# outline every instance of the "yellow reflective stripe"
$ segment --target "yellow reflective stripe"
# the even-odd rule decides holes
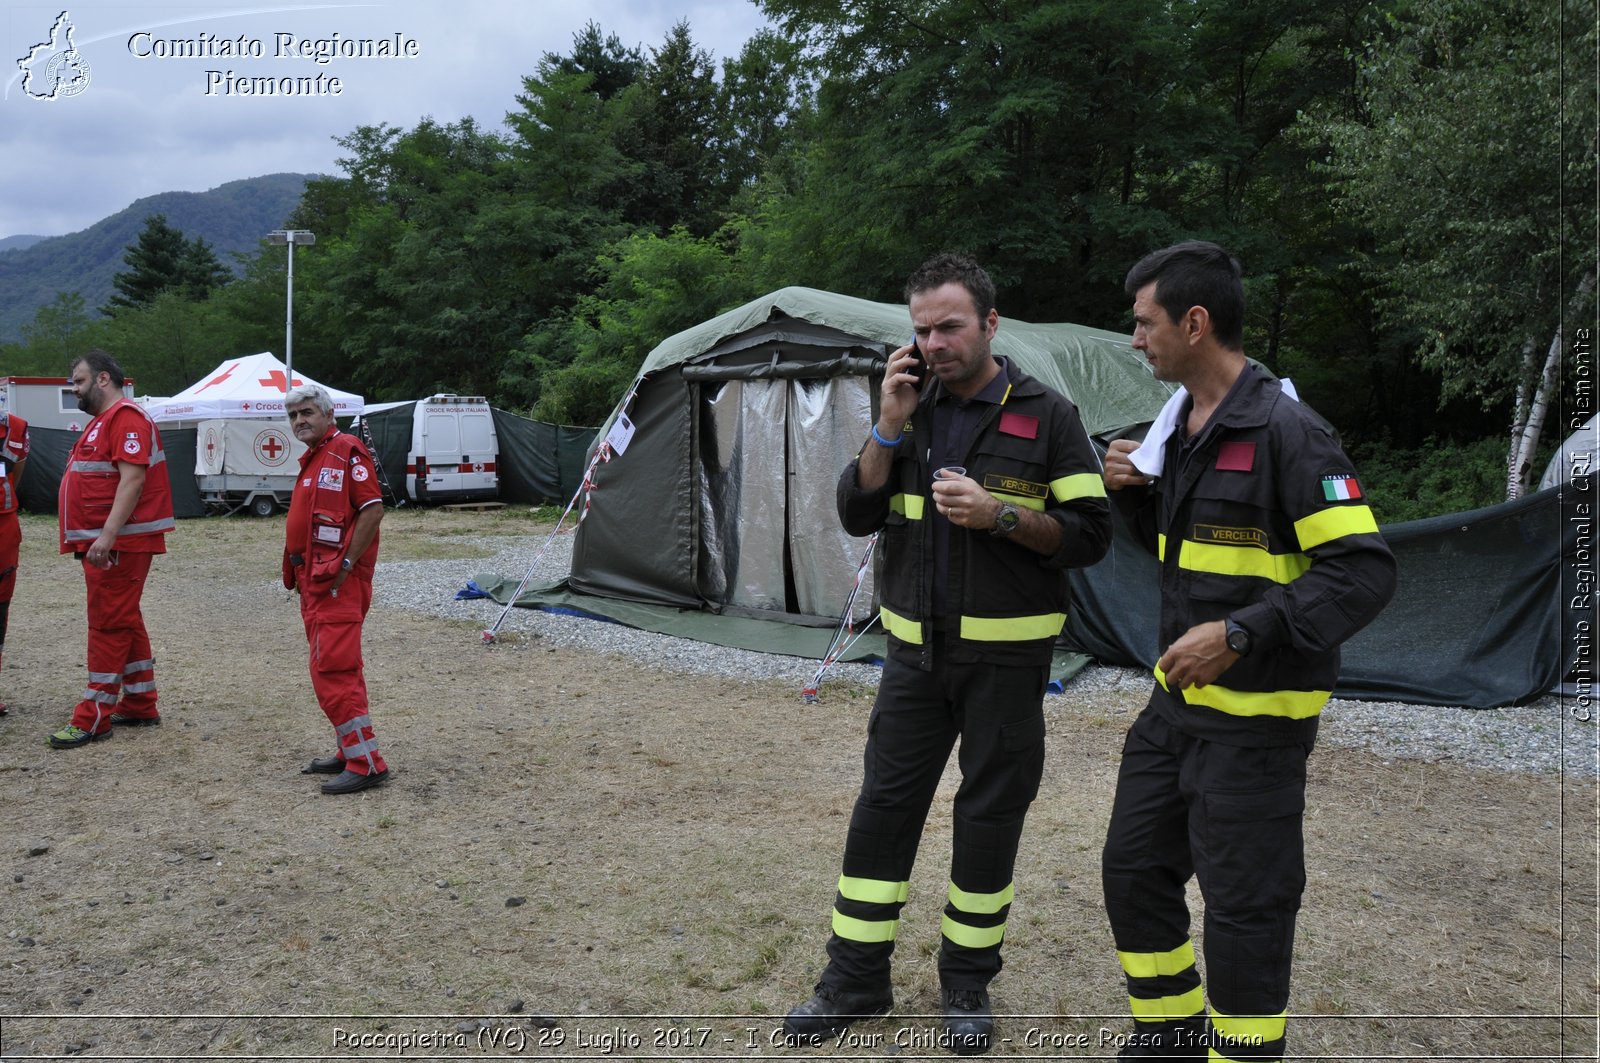
[[[1302,553],[1274,554],[1256,547],[1227,545],[1182,540],[1179,547],[1179,566],[1193,571],[1268,579],[1286,585],[1305,573],[1311,567],[1311,560]]]
[[[1064,613],[1051,613],[1029,616],[1000,618],[964,616],[960,617],[960,637],[974,641],[1022,641],[1055,637],[1060,634],[1066,617]]]
[[[1332,540],[1351,535],[1377,533],[1379,529],[1370,507],[1366,505],[1332,507],[1316,512],[1295,522],[1295,529],[1301,550],[1307,551]]]
[[[1212,1024],[1219,1033],[1233,1041],[1253,1045],[1260,1045],[1285,1038],[1286,1032],[1286,1011],[1270,1016],[1231,1016],[1218,1012],[1213,1004],[1211,1015]]]
[[[1014,897],[1014,884],[1008,884],[1003,890],[992,893],[973,893],[963,890],[951,882],[949,886],[948,897],[951,903],[964,912],[975,914],[994,914],[1013,902]]]
[[[920,495],[898,493],[890,497],[890,511],[906,516],[908,520],[921,520],[924,516],[926,499]]]
[[[1316,716],[1331,696],[1331,691],[1310,690],[1240,691],[1212,684],[1201,687],[1190,687],[1178,692],[1189,705],[1209,707],[1236,716],[1273,716],[1300,719]],[[1170,690],[1163,670],[1158,666],[1153,669],[1155,677],[1164,689]]]
[[[1144,998],[1130,997],[1130,1012],[1135,1019],[1148,1022],[1160,1022],[1187,1019],[1199,1015],[1204,1009],[1204,987],[1197,986],[1193,989],[1176,997]]]
[[[923,642],[921,626],[918,622],[898,615],[885,606],[880,606],[880,618],[885,629],[903,642],[920,646]]]
[[[1167,538],[1164,533],[1158,533],[1158,545],[1157,554],[1158,562],[1164,562],[1165,558]]]
[[[1005,928],[1005,923],[992,927],[974,927],[959,923],[945,915],[942,921],[941,931],[943,936],[955,943],[970,948],[988,948],[1000,945],[1003,939]]]
[[[1117,955],[1126,974],[1132,978],[1149,978],[1175,975],[1194,967],[1196,962],[1192,939],[1174,949],[1163,952],[1147,953],[1118,951]]]
[[[1077,498],[1106,497],[1104,483],[1099,473],[1081,473],[1064,477],[1051,481],[1050,488],[1055,499],[1062,502]]]
[[[849,900],[866,903],[883,904],[904,903],[908,898],[909,883],[905,881],[899,882],[850,877],[841,875],[838,886],[839,894]]]
[[[1019,507],[1042,512],[1047,507],[1044,499],[1034,498],[997,491],[991,491],[992,496],[1004,502],[1008,502]]]
[[[881,943],[893,941],[896,937],[898,920],[868,921],[846,916],[835,910],[832,919],[832,929],[834,934],[843,939],[866,943]]]

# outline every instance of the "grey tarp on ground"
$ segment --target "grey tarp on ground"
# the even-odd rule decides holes
[[[1579,485],[1549,490],[1498,506],[1385,526],[1382,530],[1397,559],[1399,580],[1395,598],[1380,617],[1345,645],[1337,697],[1485,708],[1524,703],[1551,691],[1570,669],[1576,652],[1578,616],[1563,589],[1563,568],[1582,556],[1580,538],[1593,542],[1594,485],[1591,477]],[[1068,642],[1102,662],[1150,667],[1155,662],[1159,602],[1157,561],[1134,542],[1119,519],[1111,552],[1098,565],[1073,573],[1074,609],[1068,621]]]
[[[576,593],[563,580],[526,588],[517,601],[518,606],[612,621],[631,627],[732,648],[794,656],[820,662],[828,650],[835,628],[798,623],[620,600]],[[882,632],[874,627],[852,643],[850,649],[838,658],[843,661],[881,662],[887,649]],[[1054,655],[1050,674],[1053,681],[1064,683],[1092,662],[1088,656],[1063,650]],[[503,606],[516,590],[519,580],[494,574],[478,574],[473,583]]]
[[[19,503],[25,511],[37,513],[53,513],[57,511],[59,486],[71,450],[81,433],[73,431],[29,426],[30,458],[19,492]],[[195,428],[160,427],[163,450],[168,466],[175,517],[183,518],[204,516],[206,512],[193,471],[196,464],[197,433]]]

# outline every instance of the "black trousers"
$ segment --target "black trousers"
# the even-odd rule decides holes
[[[1191,875],[1197,877],[1205,903],[1204,952],[1212,1045],[1224,1059],[1263,1060],[1282,1058],[1295,922],[1305,884],[1302,826],[1308,746],[1242,747],[1195,739],[1172,726],[1151,704],[1146,707],[1127,734],[1102,862],[1104,899],[1139,1033],[1159,1037],[1163,1027],[1203,1024],[1205,1008],[1189,936],[1190,916],[1183,891]]]
[[[888,987],[894,938],[922,831],[945,765],[958,738],[962,780],[954,800],[953,847],[939,963],[941,982],[946,988],[982,989],[1001,968],[1000,949],[1011,902],[1013,867],[1027,810],[1037,794],[1043,773],[1045,728],[1041,709],[1049,668],[951,663],[935,652],[936,666],[928,673],[890,659],[886,665],[868,727],[862,786],[851,817],[823,981],[840,988],[858,990]]]

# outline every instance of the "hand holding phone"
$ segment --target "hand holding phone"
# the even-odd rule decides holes
[[[912,349],[911,353],[914,361],[907,371],[914,377],[912,385],[913,389],[920,392],[926,379],[928,366],[919,346],[913,337]]]

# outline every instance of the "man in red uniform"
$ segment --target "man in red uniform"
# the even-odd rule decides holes
[[[285,587],[299,591],[302,617],[310,648],[310,676],[319,704],[334,728],[339,749],[332,755],[313,760],[304,772],[337,775],[320,786],[324,794],[353,793],[381,783],[389,775],[372,728],[361,653],[362,623],[370,605],[383,505],[371,455],[359,439],[335,427],[332,400],[323,388],[313,385],[290,389],[285,398],[285,409],[293,434],[307,447],[288,513],[282,570]]]
[[[21,540],[20,523],[17,515],[19,485],[26,466],[30,448],[27,423],[15,414],[0,415],[0,656],[3,652],[10,604],[14,594]],[[0,716],[7,715],[7,706],[0,702]]]
[[[139,605],[153,555],[165,552],[165,535],[174,525],[168,472],[158,429],[142,408],[122,397],[125,376],[112,355],[94,349],[73,361],[70,380],[80,408],[92,418],[71,452],[59,489],[60,550],[81,560],[87,588],[88,636],[88,683],[69,723],[47,740],[54,749],[73,748],[111,737],[112,725],[147,726],[159,724],[153,653]]]

